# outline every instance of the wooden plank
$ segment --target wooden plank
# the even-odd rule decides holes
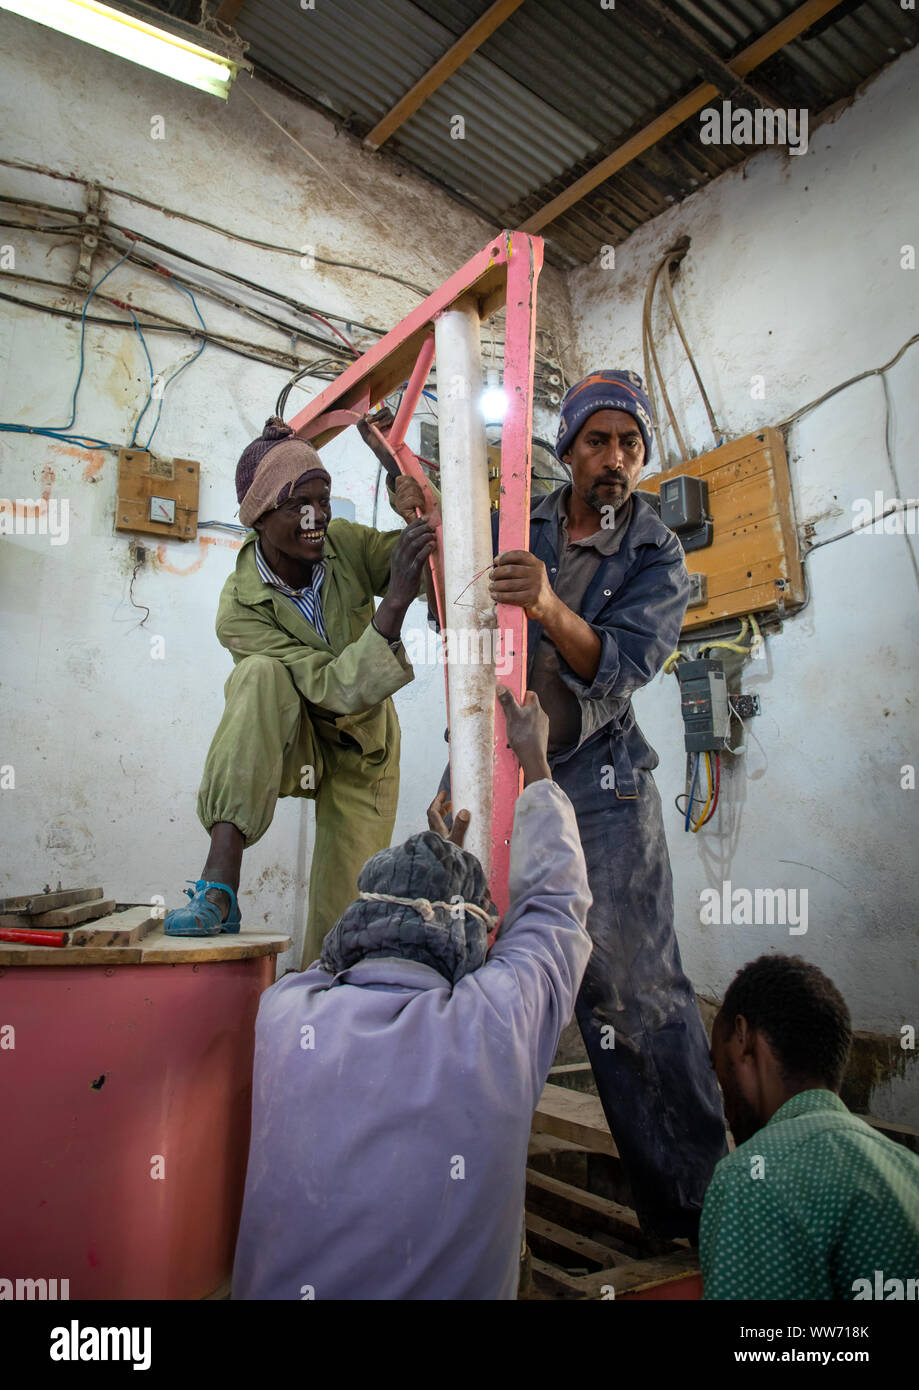
[[[632,1262],[631,1257],[588,1237],[568,1230],[564,1227],[532,1212],[526,1211],[526,1228],[528,1233],[539,1241],[546,1242],[575,1256],[577,1260],[584,1259],[602,1269]]]
[[[48,893],[29,894],[0,900],[0,914],[29,914],[49,911],[79,903],[89,902],[103,897],[103,887],[60,890]]]
[[[71,937],[71,945],[127,946],[136,944],[149,932],[162,925],[162,918],[150,915],[152,910],[149,906],[141,906],[113,913],[96,924],[81,927],[74,931]]]
[[[62,948],[33,946],[24,944],[0,941],[0,969],[21,966],[59,966],[124,965],[141,963],[141,945],[123,947],[77,946],[68,945]]]
[[[618,1157],[618,1151],[609,1131],[600,1101],[596,1097],[548,1082],[544,1089],[533,1117],[532,1127],[535,1132],[548,1133],[577,1144],[586,1149]]]
[[[534,1204],[541,1194],[552,1201],[554,1210],[560,1214],[563,1210],[581,1214],[603,1230],[617,1238],[640,1248],[643,1240],[638,1219],[635,1213],[625,1206],[527,1167],[526,1174],[528,1201],[532,1199]]]
[[[521,4],[524,0],[496,0],[489,8],[418,80],[372,129],[363,140],[369,149],[378,149],[467,59]]]
[[[718,95],[718,89],[713,83],[703,83],[669,108],[521,224],[519,230],[531,234],[539,231],[649,148]],[[728,66],[739,76],[743,76],[839,4],[842,0],[807,0],[802,5],[738,55]]]
[[[540,1291],[548,1293],[557,1299],[576,1300],[584,1298],[580,1279],[533,1255],[531,1269],[533,1282]]]
[[[236,934],[223,933],[213,937],[193,937],[165,936],[160,922],[158,930],[150,934],[141,945],[142,964],[174,964],[207,963],[211,961],[249,959],[282,952],[291,945],[290,937],[277,933],[243,930]]]
[[[29,928],[39,929],[69,928],[83,922],[95,919],[113,912],[116,906],[116,899],[99,900],[81,903],[40,913],[34,913],[25,918],[17,915],[7,914],[0,915],[0,926],[24,927],[27,923]]]
[[[636,1292],[672,1279],[685,1278],[687,1274],[699,1274],[699,1251],[692,1249],[679,1249],[664,1254],[615,1266],[583,1276],[578,1281],[583,1296],[589,1298],[601,1298],[603,1286],[612,1286],[617,1296],[627,1292]]]

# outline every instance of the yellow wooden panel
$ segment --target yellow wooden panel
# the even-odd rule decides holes
[[[711,546],[686,555],[687,570],[707,576],[708,602],[688,609],[682,630],[687,631],[715,621],[752,612],[788,611],[804,603],[805,593],[792,505],[787,459],[780,433],[768,427],[641,482],[642,490],[658,493],[663,482],[682,474],[703,478],[709,487],[709,510],[715,535]]]
[[[199,463],[188,459],[158,459],[146,451],[138,449],[124,449],[119,452],[118,491],[115,524],[116,531],[147,534],[187,541],[196,539],[199,484]],[[175,523],[150,521],[149,504],[153,496],[175,501]]]

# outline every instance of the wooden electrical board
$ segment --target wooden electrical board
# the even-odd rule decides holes
[[[147,534],[187,541],[196,539],[199,483],[199,463],[188,459],[158,459],[145,450],[124,449],[119,452],[117,509],[115,519],[115,531]]]
[[[659,494],[662,483],[683,473],[702,478],[708,485],[708,511],[714,530],[712,545],[686,554],[687,571],[705,576],[706,600],[687,609],[682,631],[691,630],[716,621],[756,613],[791,611],[805,602],[805,591],[792,503],[788,465],[782,437],[776,429],[768,427],[640,482],[640,490]]]

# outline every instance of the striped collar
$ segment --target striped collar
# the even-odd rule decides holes
[[[326,566],[326,557],[314,563],[311,580],[309,584],[300,588],[294,588],[281,579],[267,562],[258,539],[256,539],[254,547],[256,567],[263,582],[292,598],[298,598],[311,592],[318,592],[325,574]]]
[[[329,641],[323,618],[321,598],[321,590],[326,571],[326,557],[314,563],[310,584],[300,588],[291,587],[277,575],[268,563],[261,548],[259,539],[255,540],[254,555],[257,571],[262,581],[290,599],[298,610],[316,630],[323,640]]]

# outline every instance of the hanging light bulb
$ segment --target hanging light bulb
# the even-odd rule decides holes
[[[501,386],[498,368],[488,368],[486,375],[486,385],[480,401],[480,408],[487,423],[499,422],[503,419],[507,406],[507,398]]]

